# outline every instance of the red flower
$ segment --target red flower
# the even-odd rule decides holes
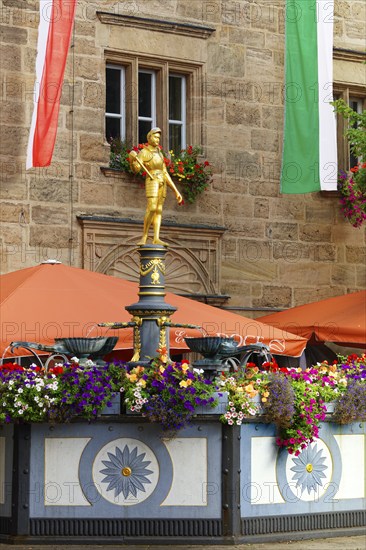
[[[0,369],[12,371],[22,371],[25,369],[19,365],[15,363],[11,362],[7,362],[0,366]]]
[[[63,372],[63,367],[59,366],[56,366],[49,369],[49,371],[50,373],[55,374],[62,374]]]

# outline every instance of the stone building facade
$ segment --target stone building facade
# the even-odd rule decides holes
[[[25,170],[25,157],[33,104],[34,73],[38,22],[38,2],[34,0],[2,0],[0,45],[1,91],[1,205],[1,271],[5,273],[55,258],[70,265],[135,279],[138,273],[135,252],[145,208],[145,194],[140,184],[128,175],[107,170],[110,152],[105,133],[106,66],[124,67],[126,137],[137,140],[138,69],[142,67],[156,75],[157,105],[156,123],[162,128],[166,147],[169,122],[165,113],[168,74],[184,74],[187,87],[187,143],[203,145],[204,155],[214,166],[213,180],[208,189],[193,205],[177,206],[173,194],[168,194],[164,214],[163,238],[171,243],[166,281],[171,290],[243,312],[248,316],[259,316],[263,311],[285,308],[364,288],[366,279],[364,229],[355,229],[342,218],[335,194],[280,195],[279,183],[283,125],[285,0],[174,0],[78,1],[73,39],[66,68],[55,151],[51,167]],[[335,92],[364,103],[366,95],[365,47],[366,25],[365,0],[335,0]]]

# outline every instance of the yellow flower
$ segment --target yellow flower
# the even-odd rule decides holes
[[[192,381],[189,379],[185,380],[183,380],[179,382],[180,387],[189,387],[187,386],[191,385]]]
[[[135,374],[126,374],[126,375],[129,379],[131,382],[135,382],[137,379],[137,375]]]
[[[142,379],[141,379],[137,382],[137,386],[138,385],[144,388],[145,386],[146,388],[146,380]]]
[[[264,391],[266,392],[263,392],[263,397],[267,398],[269,396],[269,392],[268,391]]]
[[[254,389],[254,388],[252,384],[249,384],[244,388],[247,393],[248,393],[249,397],[253,398],[254,397],[258,394],[258,391]]]
[[[267,402],[267,397],[262,397],[261,401],[263,402]]]
[[[242,393],[243,392],[243,388],[241,387],[239,387],[236,389],[237,393]]]
[[[185,363],[184,362],[181,366],[183,372],[187,372],[185,371],[189,370],[189,364]]]
[[[164,366],[160,366],[159,368],[159,372],[162,373],[166,372],[165,371],[165,367]]]

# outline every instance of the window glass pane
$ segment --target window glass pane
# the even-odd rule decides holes
[[[182,125],[178,124],[169,124],[169,150],[173,150],[175,153],[179,153],[181,151],[182,147]]]
[[[150,121],[145,121],[139,120],[139,143],[146,143],[147,141],[147,134],[151,129],[152,126]]]
[[[120,138],[121,136],[121,128],[120,130],[121,122],[120,124],[121,119],[120,118],[116,118],[106,117],[106,138],[108,142],[112,138]]]
[[[143,72],[139,72],[138,79],[138,88],[139,106],[139,110],[138,117],[152,117],[151,106],[151,94],[152,78],[152,74]]]
[[[182,77],[174,76],[169,76],[169,120],[182,120]]]
[[[107,68],[106,71],[106,112],[120,114],[121,102],[121,69]]]

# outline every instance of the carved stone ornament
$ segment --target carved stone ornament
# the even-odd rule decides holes
[[[207,301],[215,305],[215,295],[218,301],[222,300],[220,293],[221,240],[225,229],[221,227],[193,226],[185,226],[173,224],[163,224],[162,230],[165,240],[169,245],[166,257],[166,269],[165,278],[167,291],[186,295],[210,297]],[[115,276],[131,281],[138,282],[140,274],[139,257],[137,251],[137,243],[141,234],[141,223],[125,219],[90,216],[79,216],[79,221],[82,225],[83,245],[83,267],[93,271]]]

